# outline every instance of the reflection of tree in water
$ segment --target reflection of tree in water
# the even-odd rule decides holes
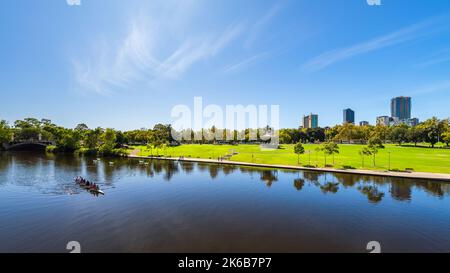
[[[197,164],[197,168],[200,172],[204,173],[202,172],[205,172],[209,170],[209,165],[208,163],[204,163],[200,162],[198,163]]]
[[[52,156],[52,161],[54,162],[55,168],[59,169],[60,170],[68,171],[79,172],[81,167],[81,163],[83,159],[82,157],[78,156],[59,154]]]
[[[152,159],[151,164],[153,168],[153,170],[156,174],[160,174],[163,170],[163,166],[164,162],[161,160],[153,160]]]
[[[224,164],[223,166],[222,164],[222,169],[224,174],[227,175],[228,175],[234,172],[238,167],[234,165],[228,164]]]
[[[180,164],[183,171],[188,174],[193,172],[195,165],[193,162],[183,161],[181,161]]]
[[[259,168],[243,166],[241,166],[240,165],[239,170],[242,174],[248,174],[251,180],[252,179],[253,181],[254,176],[258,174],[259,174],[260,170]]]
[[[358,189],[360,192],[367,196],[368,200],[373,203],[377,203],[381,201],[383,198],[385,194],[384,193],[379,191],[378,188],[378,187],[370,185],[366,185],[362,186],[359,186]]]
[[[448,195],[450,195],[450,183],[446,183],[442,185],[442,188],[444,192]]]
[[[304,172],[303,173],[303,177],[310,182],[312,182],[314,184],[318,183],[320,178],[323,174],[322,172],[306,171]]]
[[[209,173],[211,178],[214,179],[218,176],[219,170],[219,165],[215,164],[210,164],[209,167]]]
[[[326,194],[327,193],[337,193],[339,189],[339,183],[327,182],[325,184],[320,186],[321,191]]]
[[[178,173],[178,166],[175,162],[171,161],[167,161],[167,164],[165,166],[165,173],[164,178],[166,181],[170,181],[174,174]]]
[[[391,183],[392,179],[392,178],[384,176],[377,176],[361,175],[360,177],[360,181],[367,183],[374,183],[381,186],[382,185],[387,185]]]
[[[417,181],[416,184],[417,187],[422,189],[428,193],[434,196],[442,198],[444,196],[445,192],[445,190],[444,190],[448,184],[434,181]]]
[[[145,165],[146,164],[139,163],[139,161],[135,159],[128,159],[127,161],[123,161],[123,163],[131,174],[135,173],[133,172],[137,172],[146,173],[144,174],[148,177],[152,177],[155,175],[154,168],[154,162],[150,161],[149,164]]]
[[[335,178],[346,188],[350,187],[354,187],[360,180],[360,177],[353,175],[346,174],[342,173],[334,173]]]
[[[302,190],[303,186],[304,188],[305,181],[304,179],[298,178],[299,179],[295,179],[293,185],[294,183],[294,186],[298,192],[299,191]]]
[[[0,152],[0,174],[5,173],[7,169],[11,166],[13,161],[11,156],[7,156],[6,153]],[[0,179],[0,185],[4,184],[8,181],[5,179]]]
[[[271,187],[273,183],[274,181],[275,183],[278,179],[277,174],[279,173],[275,170],[262,170],[260,175],[260,179],[265,182],[268,187]]]
[[[117,165],[116,167],[117,161],[112,161],[114,160],[106,158],[102,160],[104,178],[105,184],[109,185],[113,184],[114,178],[114,174],[117,167]],[[110,166],[109,162],[113,162],[112,166],[111,164]]]
[[[411,182],[401,179],[394,179],[393,177],[390,188],[391,197],[396,200],[401,201],[410,201],[411,199],[411,186],[412,186]]]

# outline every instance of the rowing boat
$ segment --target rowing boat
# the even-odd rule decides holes
[[[78,182],[80,181],[75,180],[76,183],[81,187],[91,192],[92,193],[100,194],[104,195],[104,192],[102,190],[95,188],[94,188],[90,185],[86,185],[86,183]]]

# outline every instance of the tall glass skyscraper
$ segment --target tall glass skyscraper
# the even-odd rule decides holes
[[[344,109],[343,112],[343,123],[350,123],[354,124],[355,122],[355,112],[351,109]]]
[[[306,128],[318,128],[318,115],[316,114],[311,114],[307,116],[304,116],[303,119],[303,127]]]
[[[397,97],[392,99],[391,102],[391,117],[396,118],[400,120],[406,120],[411,118],[411,99],[410,97],[406,97],[400,96],[402,97]]]

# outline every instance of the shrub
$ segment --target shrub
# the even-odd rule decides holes
[[[50,145],[46,147],[46,152],[50,153],[54,153],[57,152],[57,147],[53,145]]]

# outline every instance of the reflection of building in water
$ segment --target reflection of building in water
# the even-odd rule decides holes
[[[442,185],[442,188],[444,192],[448,195],[450,195],[450,183],[446,183]]]
[[[391,184],[390,191],[392,198],[401,201],[411,200],[411,184],[406,182],[392,182]]]

